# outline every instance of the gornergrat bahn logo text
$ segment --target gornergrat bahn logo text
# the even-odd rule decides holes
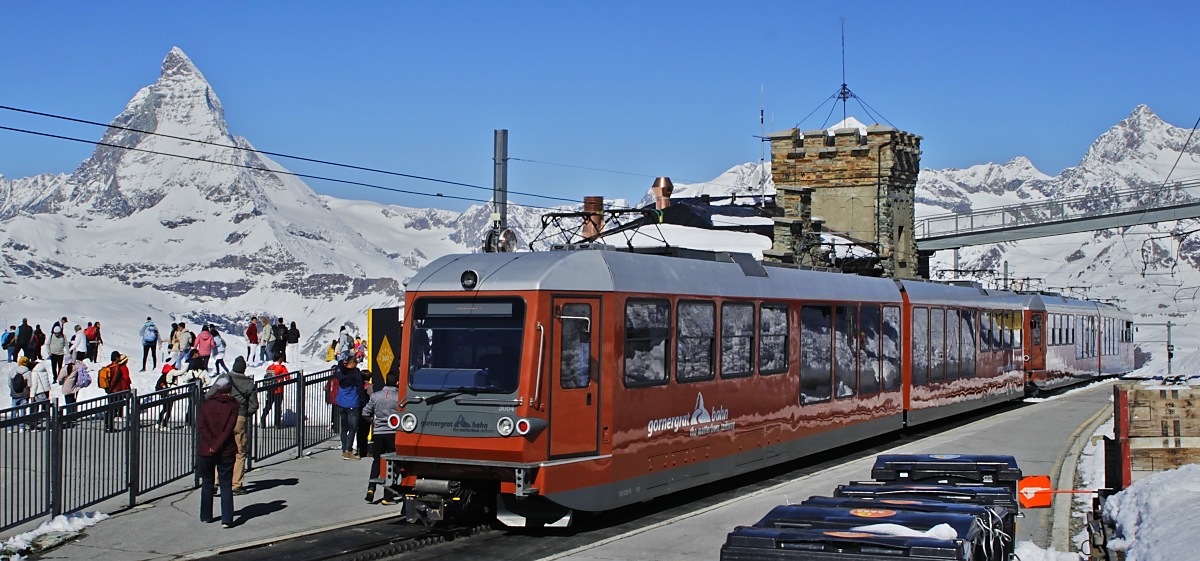
[[[459,415],[456,421],[425,421],[425,426],[429,428],[449,428],[454,432],[477,433],[486,433],[491,431],[490,423],[478,421],[468,421],[464,415]]]
[[[655,434],[669,431],[677,432],[684,428],[688,429],[689,436],[700,436],[734,429],[735,423],[728,420],[729,414],[727,409],[718,406],[711,409],[706,409],[702,392],[698,393],[694,412],[677,416],[652,420],[647,425],[647,436],[651,437]]]

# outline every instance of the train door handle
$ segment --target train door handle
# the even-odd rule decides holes
[[[590,406],[591,404],[592,406],[592,393],[588,392],[586,396],[586,405]]]

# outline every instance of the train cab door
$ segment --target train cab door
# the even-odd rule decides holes
[[[554,297],[550,365],[549,453],[551,457],[559,457],[592,454],[598,451],[600,377],[600,298]]]
[[[1045,330],[1046,316],[1045,312],[1032,312],[1029,325],[1029,336],[1027,344],[1027,353],[1029,357],[1029,362],[1026,366],[1027,371],[1038,371],[1046,369],[1046,347]]]

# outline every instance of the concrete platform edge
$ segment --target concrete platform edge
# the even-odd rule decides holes
[[[1089,419],[1079,426],[1070,439],[1070,443],[1056,465],[1057,482],[1055,488],[1059,490],[1073,489],[1080,456],[1091,435],[1112,415],[1112,406],[1101,409]],[[1070,521],[1074,494],[1055,494],[1052,505],[1053,511],[1050,544],[1056,551],[1069,552],[1071,548],[1070,531]]]

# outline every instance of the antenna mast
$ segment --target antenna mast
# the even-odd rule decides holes
[[[845,123],[847,116],[847,100],[855,95],[848,89],[846,82],[845,61],[845,35],[844,30],[845,18],[840,16],[839,20],[841,25],[841,39],[842,71],[842,81],[840,89],[837,95],[843,104],[843,123]]]
[[[765,190],[766,172],[764,167],[765,163],[765,145],[766,141],[765,128],[765,84],[760,84],[760,165],[759,169],[760,177],[759,185],[760,205],[762,204],[765,197]]]

